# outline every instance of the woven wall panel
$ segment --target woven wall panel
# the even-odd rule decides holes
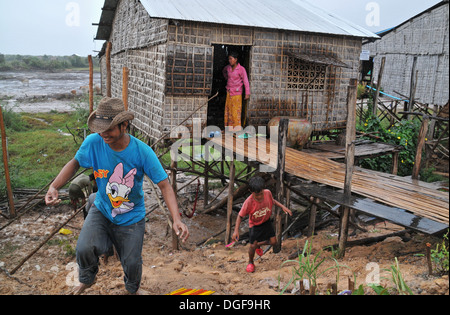
[[[213,67],[213,47],[199,47],[184,45],[168,45],[167,56],[167,66],[166,71],[167,75],[166,88],[166,94],[174,96],[181,95],[207,96],[211,94]]]

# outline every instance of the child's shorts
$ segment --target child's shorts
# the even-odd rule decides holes
[[[257,226],[253,226],[253,227],[249,229],[249,240],[252,245],[255,241],[256,241],[260,242],[269,240],[271,238],[275,236],[275,232],[273,228],[272,222],[273,221],[269,220]]]

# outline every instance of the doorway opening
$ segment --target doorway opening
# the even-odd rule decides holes
[[[213,70],[212,95],[219,92],[219,95],[208,103],[208,116],[207,126],[216,126],[224,130],[224,112],[227,93],[226,88],[227,81],[225,79],[223,75],[223,70],[228,64],[228,56],[229,52],[234,51],[239,54],[238,62],[246,69],[250,81],[250,56],[251,46],[213,44],[214,50]],[[245,101],[243,96],[242,124],[245,126],[247,119],[247,111],[248,101]]]

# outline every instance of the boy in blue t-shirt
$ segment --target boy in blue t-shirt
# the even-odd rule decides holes
[[[58,192],[76,172],[81,167],[93,169],[98,189],[95,199],[84,224],[77,243],[77,262],[79,266],[79,280],[81,284],[74,289],[74,294],[80,294],[94,283],[98,268],[98,257],[108,252],[114,244],[119,255],[125,274],[125,288],[132,294],[138,293],[142,272],[142,249],[145,227],[145,210],[143,186],[144,175],[148,176],[160,188],[165,201],[173,218],[173,228],[183,242],[188,238],[189,232],[186,226],[181,221],[176,197],[166,173],[153,150],[146,144],[127,133],[128,122],[134,119],[134,115],[130,112],[125,110],[121,99],[105,98],[100,102],[97,110],[91,114],[88,120],[88,125],[91,131],[96,133],[87,137],[76,154],[74,159],[67,163],[50,187],[46,195],[46,205],[59,205]]]

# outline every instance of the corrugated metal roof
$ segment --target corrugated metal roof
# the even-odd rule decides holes
[[[163,0],[140,0],[151,17],[203,22],[243,26],[320,33],[368,38],[378,38],[377,35],[355,24],[326,11],[304,0]]]
[[[104,5],[102,9],[102,13],[99,24],[95,24],[93,25],[98,25],[97,34],[95,39],[98,40],[109,40],[109,38],[112,28],[112,26],[116,11],[119,0],[105,0]]]

